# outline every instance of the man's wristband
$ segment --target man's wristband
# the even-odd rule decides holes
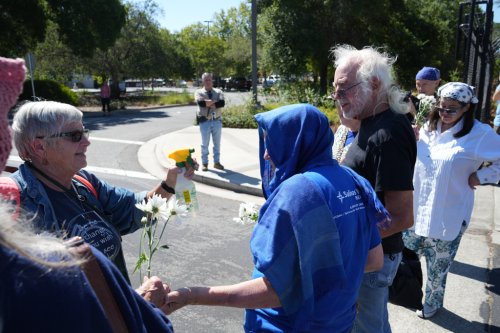
[[[164,179],[161,183],[161,185],[162,189],[169,193],[174,194],[175,194],[175,189],[171,187],[167,184],[165,180]]]

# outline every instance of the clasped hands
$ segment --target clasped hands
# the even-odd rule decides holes
[[[160,278],[156,276],[149,278],[145,276],[142,285],[135,291],[146,300],[153,304],[167,315],[187,305],[188,297],[191,290],[188,288],[182,288],[173,292],[168,285],[162,282]]]
[[[216,102],[210,99],[206,99],[204,100],[206,104],[205,104],[207,108],[215,109],[216,108],[215,104]]]

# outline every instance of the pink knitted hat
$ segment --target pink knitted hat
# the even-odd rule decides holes
[[[16,102],[18,97],[22,90],[23,83],[25,76],[25,68],[23,59],[12,59],[0,57],[0,173],[4,168],[12,147],[11,136],[7,114],[10,109]]]

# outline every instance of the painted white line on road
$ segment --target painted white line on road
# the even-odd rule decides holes
[[[142,145],[146,142],[136,141],[127,140],[115,139],[106,138],[96,137],[91,135],[90,138],[90,140],[110,142],[120,143],[129,144]]]
[[[100,167],[88,166],[84,169],[90,172],[101,173],[123,176],[135,178],[154,180],[158,179],[157,178],[147,173],[135,171],[119,169],[106,168]]]
[[[84,170],[95,173],[101,173],[122,176],[135,178],[152,180],[156,180],[157,178],[148,173],[141,172],[128,170],[108,168],[91,166],[87,166]],[[10,155],[8,160],[14,162],[23,162],[19,156]]]

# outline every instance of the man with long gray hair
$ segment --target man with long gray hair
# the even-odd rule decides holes
[[[413,187],[412,182],[414,166],[416,158],[416,139],[409,120],[406,115],[409,104],[403,101],[404,96],[394,85],[392,74],[392,66],[396,59],[372,47],[368,47],[358,50],[347,44],[332,49],[336,70],[333,84],[334,90],[332,95],[345,118],[361,120],[360,130],[342,163],[368,179],[392,217],[392,225],[388,229],[380,231],[384,253],[384,265],[381,270],[365,274],[358,298],[358,312],[353,332],[386,333],[391,331],[387,312],[388,290],[396,273],[402,257],[403,244],[401,232],[413,225]]]

